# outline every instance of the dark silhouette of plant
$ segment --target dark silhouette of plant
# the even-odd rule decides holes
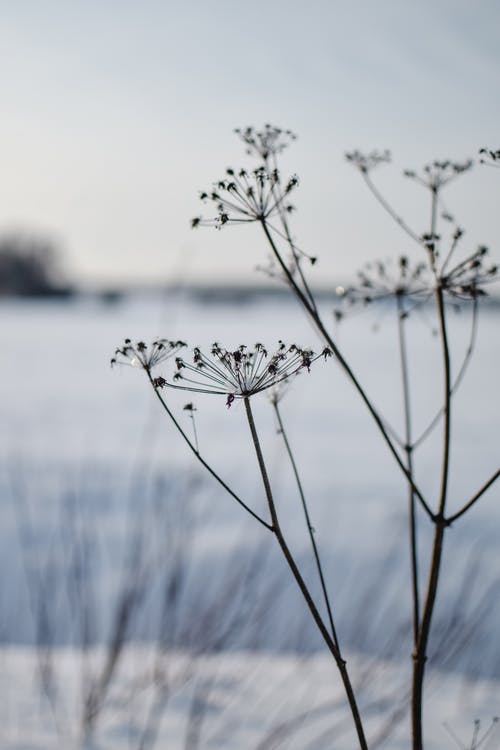
[[[489,740],[493,738],[493,734],[497,726],[499,719],[498,717],[493,717],[489,727],[481,734],[481,722],[478,718],[474,721],[472,735],[470,743],[466,745],[458,738],[452,728],[447,723],[443,724],[446,730],[457,746],[462,750],[479,750],[480,747],[485,747],[490,746]]]
[[[408,485],[413,599],[413,672],[411,692],[413,750],[423,750],[422,699],[427,652],[441,570],[444,537],[447,528],[472,508],[500,476],[498,469],[453,513],[448,512],[453,396],[473,350],[477,302],[486,292],[485,286],[498,278],[498,268],[487,261],[488,251],[482,246],[459,257],[464,234],[442,205],[442,193],[449,183],[468,172],[473,162],[433,161],[420,172],[407,170],[404,174],[430,194],[430,221],[424,233],[413,229],[378,189],[372,178],[373,170],[390,161],[390,152],[351,152],[346,159],[356,167],[375,198],[417,247],[420,257],[414,266],[403,254],[395,264],[375,264],[376,278],[365,270],[361,273],[359,289],[347,289],[345,296],[353,301],[357,296],[366,303],[393,295],[396,302],[403,387],[404,435],[400,437],[381,414],[339,346],[318,305],[305,269],[318,260],[297,246],[288,224],[295,207],[290,200],[299,183],[296,175],[283,179],[278,164],[279,154],[294,138],[293,133],[268,125],[261,131],[250,128],[237,131],[249,154],[259,160],[256,169],[227,169],[225,176],[199,195],[202,201],[214,209],[209,217],[197,216],[192,222],[193,227],[210,226],[222,229],[232,224],[253,223],[260,227],[271,254],[274,275],[280,277],[304,309],[323,342],[325,357],[330,355],[346,375],[366,407]],[[299,370],[309,366],[314,358],[310,351],[294,348],[287,351],[298,359],[288,370],[279,350],[267,366],[261,344],[252,352],[243,347],[231,352],[215,344],[211,358],[196,349],[192,365],[177,357],[177,372],[173,377],[155,376],[150,372],[154,362],[146,357],[139,361],[168,416],[198,460],[240,505],[275,537],[322,636],[340,671],[361,750],[368,747],[362,720],[336,634],[334,620],[302,486],[292,452],[288,453],[299,491],[329,621],[324,620],[288,546],[277,513],[272,486],[250,401],[256,393],[282,383]],[[169,388],[224,394],[229,407],[235,398],[242,398],[267,501],[270,522],[257,514],[227,486],[201,456],[176,419],[165,398]],[[441,349],[442,371],[442,405],[422,435],[415,439],[412,431],[409,369],[404,322],[413,309],[425,303],[434,305]],[[439,490],[437,498],[431,499],[420,490],[413,463],[413,451],[440,422],[442,429],[442,451],[439,470]],[[453,377],[449,341],[447,303],[472,302],[473,314],[471,341],[457,377]],[[431,524],[433,536],[424,595],[419,580],[415,515],[418,506]],[[454,225],[450,238],[442,238],[438,228],[440,210],[443,218]],[[288,450],[290,445],[281,423],[281,432]],[[129,359],[130,350],[116,351]]]
[[[429,637],[440,573],[445,529],[460,517],[474,504],[499,476],[500,472],[495,472],[472,498],[454,515],[446,517],[450,468],[452,398],[454,389],[445,299],[447,295],[464,300],[475,300],[486,293],[483,286],[498,277],[498,266],[485,266],[487,249],[483,246],[456,263],[455,256],[464,231],[456,227],[447,249],[438,230],[438,214],[442,199],[441,192],[445,186],[472,167],[472,160],[463,162],[437,161],[424,167],[421,173],[411,170],[405,170],[404,175],[426,189],[431,195],[429,231],[419,235],[403,221],[376,188],[369,175],[369,170],[358,160],[347,157],[355,163],[373,194],[409,237],[425,251],[424,258],[433,282],[431,288],[435,301],[441,345],[444,388],[442,413],[443,421],[443,448],[438,509],[431,517],[434,527],[434,536],[425,597],[420,611],[417,568],[414,514],[411,520],[412,536],[412,560],[414,603],[414,664],[412,696],[413,749],[419,750],[423,749],[422,714],[422,695]],[[409,398],[406,372],[403,364],[403,380],[405,388],[406,433],[409,428]],[[407,462],[411,460],[409,440],[406,444],[407,452]],[[414,506],[411,500],[410,513],[414,513]],[[410,495],[413,495],[413,483],[410,483]],[[449,215],[445,212],[445,219],[450,220]]]
[[[327,346],[319,355],[293,344],[288,346],[280,342],[277,350],[269,357],[268,352],[261,343],[257,343],[252,350],[243,345],[233,350],[225,349],[217,343],[213,344],[210,355],[206,355],[198,348],[194,349],[192,365],[180,357],[176,357],[176,371],[170,381],[162,376],[153,378],[152,367],[158,362],[147,353],[156,351],[156,343],[149,347],[142,342],[134,345],[127,339],[125,347],[117,350],[111,362],[115,364],[123,361],[128,364],[138,364],[145,372],[165,410],[198,459],[247,512],[273,533],[322,637],[331,653],[340,672],[355,725],[361,748],[367,747],[359,711],[346,664],[340,649],[327,596],[330,629],[326,626],[287,542],[279,520],[268,471],[264,458],[250,401],[252,397],[265,390],[274,389],[304,369],[309,371],[314,361],[323,356],[325,360],[332,355]],[[193,445],[175,419],[160,391],[166,388],[181,389],[186,391],[226,396],[226,404],[229,408],[237,397],[243,400],[248,423],[266,496],[270,518],[270,523],[257,514],[230,489],[207,464]],[[171,357],[177,346],[172,344],[167,355],[162,349],[162,361]],[[321,567],[315,546],[317,570],[322,575]]]
[[[490,166],[498,168],[500,167],[500,149],[493,150],[486,148],[481,148],[479,152],[481,156],[480,163]]]
[[[413,263],[404,254],[393,262],[391,258],[368,263],[357,274],[357,283],[346,288],[338,287],[337,292],[343,304],[342,309],[336,311],[336,320],[342,320],[348,312],[360,306],[365,308],[373,303],[392,302],[397,321],[398,344],[403,396],[404,432],[401,437],[393,426],[386,423],[389,432],[406,455],[406,466],[414,482],[414,454],[437,426],[443,413],[442,408],[429,420],[428,424],[416,437],[412,432],[412,406],[408,352],[407,322],[409,317],[428,304],[434,295],[435,278],[429,265],[422,261]],[[451,389],[454,394],[462,381],[474,350],[477,328],[478,299],[485,294],[484,285],[497,279],[497,267],[491,266],[485,267],[484,259],[487,254],[486,248],[481,248],[471,257],[458,263],[454,270],[441,273],[440,281],[446,294],[450,297],[472,302],[471,326],[470,339],[465,355]],[[419,571],[415,498],[413,487],[409,484],[410,553],[412,577],[414,646],[417,642],[420,613]],[[462,230],[456,229],[453,236],[447,262],[463,234]],[[446,218],[449,222],[452,218],[447,214]]]

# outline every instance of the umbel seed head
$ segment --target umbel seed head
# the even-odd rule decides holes
[[[154,367],[170,358],[187,344],[179,340],[176,341],[163,338],[157,339],[148,345],[142,341],[134,343],[128,338],[124,342],[124,346],[116,349],[114,357],[111,360],[111,366],[118,364],[139,367],[149,372]]]
[[[331,355],[330,349],[326,349],[318,356],[310,349],[305,349],[293,344],[289,346],[280,340],[277,351],[270,355],[262,343],[256,343],[252,349],[242,345],[233,350],[227,349],[215,342],[212,346],[210,354],[205,354],[199,347],[193,350],[192,362],[179,357],[175,359],[177,369],[172,386],[183,390],[227,396],[227,407],[231,405],[236,398],[247,398],[274,386],[305,369],[309,371],[312,364],[321,356],[327,357]]]

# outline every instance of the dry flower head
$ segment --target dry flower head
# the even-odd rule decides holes
[[[149,345],[142,341],[132,343],[131,339],[126,338],[123,347],[117,348],[115,354],[111,360],[111,365],[121,364],[135,367],[139,367],[149,372],[157,365],[167,360],[177,353],[182,348],[186,346],[185,342],[169,340],[164,338],[157,339]]]
[[[228,408],[235,399],[248,397],[275,386],[303,369],[309,370],[313,362],[320,356],[328,357],[331,353],[327,348],[318,356],[310,349],[303,349],[294,344],[288,346],[280,341],[277,351],[270,355],[265,347],[260,343],[255,344],[252,350],[243,344],[234,350],[226,349],[217,343],[213,344],[209,355],[204,354],[199,348],[194,348],[192,363],[180,357],[176,358],[177,371],[174,376],[174,383],[169,385],[189,391],[223,395],[227,396]],[[161,385],[168,385],[165,380]]]

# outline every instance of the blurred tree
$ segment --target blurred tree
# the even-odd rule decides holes
[[[0,295],[38,296],[55,295],[69,295],[73,290],[64,280],[59,258],[59,249],[54,241],[50,238],[39,235],[18,231],[0,234]]]

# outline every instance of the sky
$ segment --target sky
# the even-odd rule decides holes
[[[435,158],[476,158],[480,146],[500,147],[500,99],[497,94],[500,69],[500,6],[496,0],[313,0],[233,1],[113,0],[0,0],[1,115],[0,124],[0,231],[19,229],[51,236],[62,246],[68,272],[89,285],[190,279],[213,283],[230,280],[259,281],[253,269],[266,261],[266,245],[253,227],[190,230],[189,219],[200,212],[198,194],[222,176],[226,167],[250,165],[232,129],[267,122],[295,131],[299,138],[283,156],[282,172],[300,175],[293,229],[299,245],[320,259],[312,271],[313,283],[334,283],[370,259],[411,250],[406,239],[375,202],[343,155],[350,149],[391,149],[394,164],[380,169],[375,177],[384,193],[419,232],[427,229],[429,203],[427,193],[400,177],[403,168],[418,167]],[[499,249],[498,203],[500,171],[478,166],[446,190],[447,205],[467,231],[465,241],[473,250],[480,242]]]

